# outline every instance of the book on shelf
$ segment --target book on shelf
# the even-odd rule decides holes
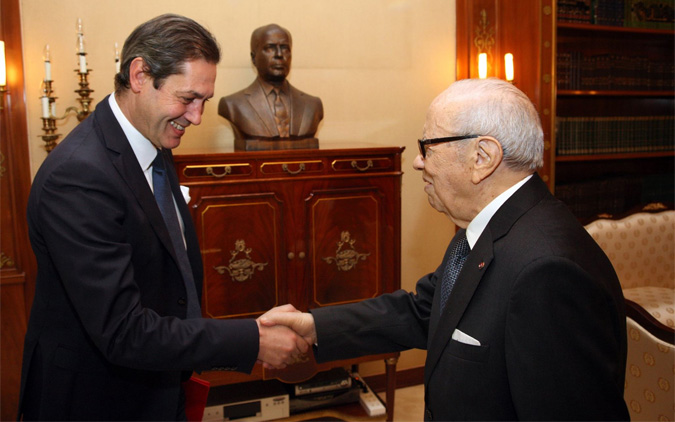
[[[656,152],[669,151],[675,151],[675,116],[634,116],[626,117],[556,117],[556,152],[558,156],[573,155]]]
[[[624,26],[628,27],[654,29],[672,30],[675,29],[675,0],[625,0]]]
[[[559,22],[582,23],[592,23],[592,0],[557,0],[557,18]]]
[[[557,85],[559,90],[614,90],[637,91],[666,91],[675,89],[675,63],[667,58],[651,58],[647,56],[639,56],[620,54],[598,53],[591,53],[585,54],[579,51],[568,51],[561,49],[557,54],[556,68],[557,72]]]
[[[675,30],[675,0],[557,0],[557,22],[593,24],[607,26],[628,27],[671,30]]]
[[[557,185],[555,189],[555,196],[569,207],[575,216],[582,219],[590,218],[601,213],[618,214],[631,207],[640,200],[642,183],[641,179],[637,177],[613,177],[609,178]]]
[[[603,213],[614,215],[619,215],[640,204],[652,202],[672,202],[675,197],[675,182],[671,174],[661,174],[657,173],[643,176],[611,176],[606,178],[561,184],[555,187],[555,196],[569,207],[576,217],[582,219],[589,219]]]

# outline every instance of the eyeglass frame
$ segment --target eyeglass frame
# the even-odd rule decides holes
[[[424,160],[426,157],[426,146],[449,142],[453,142],[462,140],[478,138],[484,135],[463,135],[461,136],[457,136],[437,138],[425,139],[418,139],[418,145],[420,154]]]

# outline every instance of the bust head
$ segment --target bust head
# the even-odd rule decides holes
[[[279,85],[284,82],[290,71],[292,55],[291,53],[292,43],[291,35],[287,30],[276,24],[271,24],[255,29],[251,37],[251,58],[260,78],[273,85]]]

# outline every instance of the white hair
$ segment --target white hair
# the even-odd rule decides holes
[[[501,143],[504,154],[504,162],[510,169],[535,171],[543,166],[543,131],[539,116],[534,106],[527,96],[512,84],[496,78],[487,79],[465,79],[453,83],[432,102],[427,117],[427,125],[432,124],[446,132],[446,136],[475,135],[492,136]]]

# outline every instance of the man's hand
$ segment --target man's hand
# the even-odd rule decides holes
[[[271,312],[280,312],[285,314],[300,313],[291,305],[285,305],[273,309],[256,320],[258,325],[260,342],[258,360],[267,369],[282,369],[289,365],[296,363],[302,360],[304,355],[309,349],[309,343],[294,331],[288,327],[280,324],[262,323],[262,319]]]
[[[259,323],[266,327],[280,326],[284,326],[288,327],[303,337],[306,342],[311,345],[317,342],[316,330],[313,316],[309,313],[303,313],[297,310],[291,305],[284,305],[272,309],[263,315],[258,319]]]

